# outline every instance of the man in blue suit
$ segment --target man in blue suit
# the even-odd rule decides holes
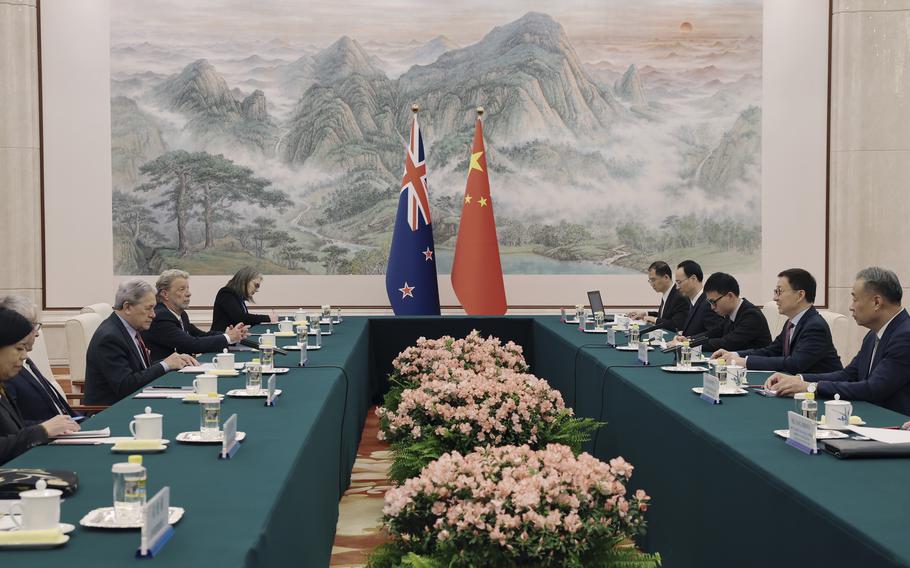
[[[823,373],[841,370],[843,367],[833,342],[830,328],[825,320],[814,307],[817,285],[813,276],[806,270],[795,268],[780,272],[774,294],[779,312],[788,318],[782,331],[772,343],[766,347],[733,352],[721,349],[713,354],[712,358],[722,358],[731,363],[753,370],[783,371],[791,374],[804,373]]]
[[[189,274],[183,270],[169,269],[162,273],[156,283],[157,297],[158,303],[155,307],[155,316],[148,330],[141,333],[151,353],[152,360],[160,360],[175,352],[184,353],[198,353],[219,352],[249,335],[248,328],[242,322],[234,326],[228,326],[224,332],[211,331],[207,332],[201,330],[190,322],[186,311],[190,304]]]
[[[784,396],[806,391],[810,381],[817,384],[816,393],[822,397],[830,398],[837,394],[843,399],[867,401],[910,416],[910,317],[901,305],[902,287],[895,273],[879,267],[871,267],[860,271],[853,287],[850,311],[858,324],[869,329],[859,352],[845,369],[828,373],[799,375],[773,374],[765,383],[766,388]]]
[[[155,289],[142,279],[131,279],[120,284],[116,294],[113,314],[99,325],[89,344],[86,357],[86,376],[84,402],[89,405],[111,405],[124,398],[171,370],[178,370],[188,365],[198,365],[197,361],[189,355],[172,353],[163,360],[157,362],[151,357],[140,332],[148,329],[155,316]]]
[[[675,283],[681,294],[689,299],[691,307],[676,340],[714,333],[715,330],[720,330],[724,324],[724,318],[714,312],[708,302],[703,290],[702,284],[704,275],[700,265],[691,260],[686,260],[678,264],[675,276]]]
[[[79,416],[73,410],[55,384],[48,380],[31,358],[27,358],[17,375],[5,383],[4,387],[9,397],[17,407],[25,425],[37,424],[59,415]],[[33,331],[25,338],[24,343],[29,353],[33,350],[35,342],[39,335],[41,324],[38,317],[38,309],[29,298],[22,296],[8,296],[0,299],[0,308],[6,308],[15,311],[27,319],[33,327]]]

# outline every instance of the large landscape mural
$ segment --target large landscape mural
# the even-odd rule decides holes
[[[654,258],[699,258],[705,266],[737,271],[756,269],[761,261],[761,0],[542,2],[519,1],[446,3],[403,0],[393,3],[208,0],[195,2],[119,0],[111,4],[111,92],[114,255],[117,274],[150,274],[176,266],[198,274],[228,274],[249,263],[269,274],[383,274],[401,179],[411,103],[421,106],[439,272],[449,272],[465,183],[476,106],[483,105],[491,183],[504,269],[507,274],[617,274],[642,271]]]

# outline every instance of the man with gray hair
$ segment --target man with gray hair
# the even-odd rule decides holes
[[[68,403],[62,390],[42,373],[30,356],[25,361],[19,373],[4,384],[8,396],[17,407],[26,425],[41,423],[58,415],[78,416]],[[23,316],[32,325],[33,330],[23,341],[28,352],[33,350],[41,328],[38,309],[30,299],[24,296],[9,295],[0,299],[0,307],[12,310]]]
[[[157,362],[152,359],[140,332],[148,329],[155,316],[155,289],[142,279],[131,279],[121,283],[116,293],[113,313],[97,329],[90,342],[86,357],[86,377],[84,402],[88,405],[110,405],[126,397],[171,370],[178,370],[188,365],[198,365],[197,361],[189,355],[173,353],[163,360]]]
[[[873,403],[910,416],[910,316],[901,306],[902,288],[899,280],[894,272],[878,267],[869,267],[858,272],[853,289],[850,311],[858,324],[869,329],[859,352],[845,369],[828,373],[796,375],[774,374],[765,382],[765,387],[780,395],[791,396],[796,393],[807,391],[809,383],[816,383],[818,396],[830,398],[837,394],[844,400],[861,400]]]
[[[220,352],[230,345],[235,344],[249,335],[248,328],[242,322],[234,326],[228,326],[224,332],[204,332],[190,322],[187,312],[190,302],[189,273],[178,269],[170,269],[164,271],[158,278],[156,285],[158,303],[155,307],[155,317],[149,329],[142,334],[151,352],[152,359],[162,359],[175,352],[194,353]]]

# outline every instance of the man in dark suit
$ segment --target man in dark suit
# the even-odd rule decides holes
[[[722,349],[715,352],[712,358],[722,358],[731,363],[753,370],[775,370],[794,374],[803,372],[812,373],[823,373],[839,370],[843,367],[833,342],[829,325],[813,306],[817,286],[814,277],[806,270],[795,268],[782,271],[778,276],[777,286],[773,293],[780,313],[788,317],[783,329],[774,342],[765,348],[744,350],[733,352]]]
[[[196,353],[219,352],[249,335],[248,327],[241,323],[234,326],[228,326],[225,332],[204,332],[191,323],[186,311],[190,303],[189,273],[181,270],[172,269],[162,272],[156,283],[158,305],[155,306],[155,317],[147,331],[141,333],[151,353],[152,360],[160,360],[175,352],[186,353]]]
[[[50,380],[43,375],[31,358],[27,358],[22,368],[17,375],[4,384],[7,394],[17,407],[26,425],[41,423],[57,415],[78,416],[66,401],[65,397]],[[30,299],[24,296],[11,295],[0,299],[0,307],[15,311],[27,319],[34,329],[25,339],[26,351],[31,352],[40,333],[41,324],[38,320],[38,309]]]
[[[648,281],[653,290],[661,294],[661,300],[657,310],[648,312],[636,312],[631,315],[637,319],[641,319],[653,325],[655,329],[665,329],[674,333],[683,328],[689,312],[691,304],[676,288],[673,281],[671,268],[665,261],[655,261],[648,268]]]
[[[740,298],[740,289],[735,277],[726,273],[718,272],[711,275],[704,284],[704,292],[707,302],[717,315],[725,317],[722,328],[708,331],[708,339],[704,344],[703,351],[712,352],[721,349],[733,351],[766,347],[771,343],[770,331],[766,319],[760,309],[744,298]]]
[[[844,370],[818,374],[789,375],[775,372],[766,382],[764,387],[776,392],[778,396],[791,396],[796,393],[807,391],[809,383],[816,383],[816,392],[819,397],[832,398],[836,393],[843,399],[871,402],[910,416],[910,317],[902,307],[902,287],[895,273],[879,267],[870,267],[859,272],[852,290],[852,302],[850,308],[856,323],[869,329],[858,354]]]
[[[156,362],[151,357],[140,332],[148,329],[155,316],[154,308],[156,304],[154,288],[142,279],[131,279],[120,284],[116,295],[113,314],[99,326],[91,340],[86,355],[86,377],[84,402],[89,405],[110,405],[126,397],[171,370],[178,370],[188,365],[198,365],[197,361],[189,355],[172,353],[163,360]]]
[[[702,286],[703,272],[699,264],[691,260],[685,260],[676,267],[675,282],[678,289],[690,302],[690,308],[687,316],[679,330],[679,334],[675,339],[676,341],[701,335],[706,335],[711,332],[722,327],[724,322],[722,317],[716,314],[707,303]]]
[[[16,405],[7,395],[4,384],[19,373],[27,356],[26,342],[29,335],[34,334],[34,329],[30,322],[20,314],[12,310],[0,308],[0,466],[35,446],[47,443],[51,438],[77,431],[81,428],[68,415],[58,415],[40,424],[26,425]]]

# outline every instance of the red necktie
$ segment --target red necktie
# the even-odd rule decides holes
[[[150,350],[146,346],[142,338],[141,334],[137,331],[135,335],[138,344],[142,353],[143,357],[143,361],[146,368],[150,365]]]
[[[786,328],[783,343],[783,354],[785,357],[790,355],[790,349],[791,333],[794,326],[793,322],[789,320],[787,321]]]

